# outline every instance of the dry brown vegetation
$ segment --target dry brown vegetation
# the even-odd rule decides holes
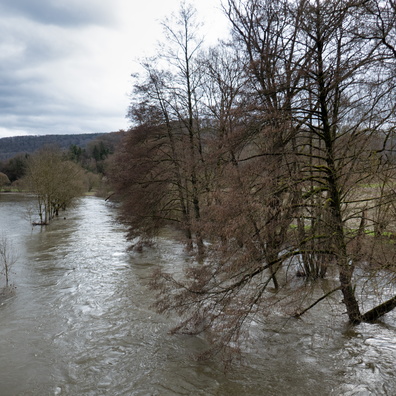
[[[396,297],[382,292],[376,306],[367,306],[364,294],[355,291],[365,285],[365,290],[373,290],[384,280],[393,279],[393,238],[395,227],[394,189],[396,185],[394,146],[395,105],[394,101],[396,25],[396,8],[394,2],[354,1],[226,0],[223,9],[233,28],[230,41],[210,50],[203,49],[193,8],[184,4],[174,19],[165,22],[166,42],[157,57],[143,62],[145,72],[136,79],[130,111],[131,118],[138,126],[131,129],[115,159],[113,174],[115,186],[123,201],[123,217],[130,227],[130,237],[144,241],[154,237],[161,227],[171,224],[183,231],[186,245],[196,259],[179,278],[158,268],[151,283],[158,296],[157,308],[161,312],[178,312],[182,320],[176,331],[196,334],[204,331],[213,344],[212,353],[235,348],[251,321],[281,311],[300,316],[325,298],[337,296],[343,302],[350,322],[374,321],[396,307]],[[308,286],[325,277],[332,278],[334,288],[323,291],[323,296],[307,298]]]

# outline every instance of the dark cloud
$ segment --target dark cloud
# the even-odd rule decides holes
[[[11,122],[22,124],[31,116],[37,116],[46,112],[51,113],[51,105],[56,102],[54,97],[56,93],[52,92],[47,80],[53,68],[52,63],[58,63],[71,56],[76,50],[72,42],[61,28],[50,26],[43,26],[33,21],[17,18],[5,18],[1,16],[0,21],[0,32],[5,32],[0,37],[0,127],[5,128]],[[9,117],[10,113],[15,117]]]
[[[22,16],[28,19],[44,24],[51,24],[61,26],[67,26],[72,27],[90,24],[105,24],[114,22],[114,16],[105,1],[97,0],[2,0],[0,4],[0,12],[4,15],[11,15]]]

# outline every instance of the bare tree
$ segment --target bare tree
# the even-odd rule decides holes
[[[7,236],[3,234],[0,237],[0,263],[2,267],[5,278],[5,284],[6,288],[9,287],[10,273],[11,268],[17,260],[17,256],[15,254],[12,243]]]
[[[133,129],[114,158],[112,182],[123,201],[123,218],[129,225],[129,239],[138,238],[137,247],[141,247],[143,243],[150,241],[157,233],[160,228],[169,223],[187,231],[187,240],[191,239],[190,230],[186,226],[187,219],[186,204],[182,182],[178,167],[173,156],[172,146],[168,140],[167,128],[145,125]]]
[[[142,64],[144,70],[143,75],[136,76],[136,81],[133,92],[134,96],[129,113],[130,117],[144,128],[152,130],[146,140],[136,138],[141,142],[140,147],[144,152],[148,146],[156,147],[148,155],[144,165],[151,169],[167,169],[166,181],[160,175],[164,188],[163,192],[169,196],[163,199],[170,205],[164,212],[155,212],[155,216],[163,216],[169,220],[177,220],[185,233],[188,246],[197,248],[197,254],[202,257],[204,253],[203,235],[200,228],[202,191],[205,190],[205,179],[201,176],[204,165],[204,155],[202,148],[200,101],[200,83],[201,73],[198,59],[202,41],[199,37],[195,8],[183,2],[178,13],[163,22],[164,38],[156,59],[147,59]],[[150,176],[142,174],[146,188],[145,192],[149,192]],[[168,209],[174,214],[170,218]],[[157,131],[153,133],[153,127],[157,127]],[[150,188],[155,188],[156,180]],[[175,216],[176,211],[181,215]],[[134,133],[139,134],[137,129]]]
[[[209,108],[215,117],[211,124],[214,135],[211,145],[205,146],[218,161],[215,168],[218,176],[208,204],[202,211],[205,237],[210,241],[207,260],[203,265],[188,267],[184,279],[175,279],[169,274],[158,271],[152,286],[159,290],[158,309],[162,312],[176,310],[185,319],[176,330],[193,334],[206,330],[214,345],[213,351],[221,350],[225,346],[237,345],[245,324],[265,308],[265,301],[273,295],[270,285],[279,291],[284,285],[283,265],[296,253],[292,250],[286,250],[294,211],[296,206],[293,184],[295,155],[292,150],[293,139],[298,130],[292,123],[293,115],[292,103],[300,89],[303,78],[298,65],[301,55],[297,50],[297,33],[291,28],[284,31],[290,13],[282,15],[279,11],[288,11],[286,2],[267,3],[267,9],[256,1],[243,4],[230,1],[227,13],[233,24],[235,45],[241,48],[239,61],[232,69],[221,56],[220,50],[206,62],[210,72],[205,87],[212,94]],[[219,65],[225,69],[222,74],[216,71],[212,65]],[[231,51],[223,51],[226,57]],[[281,32],[288,36],[282,39]]]
[[[58,215],[59,210],[68,208],[74,199],[82,194],[83,190],[83,171],[77,164],[63,159],[61,152],[51,148],[45,148],[32,155],[29,159],[27,167],[27,172],[25,180],[30,190],[36,194],[38,207],[38,213],[40,220],[39,224],[48,224],[54,216]]]
[[[4,188],[4,186],[7,186],[11,184],[9,179],[7,175],[1,172],[0,173],[0,188]]]
[[[366,39],[379,41],[384,47],[387,53],[394,58],[396,58],[396,14],[396,2],[393,0],[384,1],[374,0],[362,2],[365,9],[366,18],[367,17],[365,26],[360,35]]]
[[[392,49],[392,28],[381,24],[382,2],[352,1],[226,0],[224,10],[232,25],[232,41],[195,58],[201,43],[191,46],[188,29],[191,13],[185,8],[175,29],[167,24],[169,42],[176,45],[155,63],[145,63],[146,79],[136,86],[136,100],[131,107],[131,114],[142,124],[132,132],[119,157],[119,191],[125,193],[129,218],[137,231],[147,232],[168,223],[181,224],[189,241],[197,246],[201,260],[186,267],[182,276],[157,270],[151,286],[158,292],[157,307],[160,312],[177,311],[183,319],[175,331],[196,334],[205,331],[213,345],[213,352],[234,348],[253,320],[272,313],[275,307],[300,316],[332,294],[340,295],[352,324],[376,320],[396,306],[396,296],[383,294],[370,307],[360,292],[363,282],[366,289],[380,282],[384,273],[392,279],[394,255],[389,247],[389,236],[395,235],[396,215],[393,202],[395,179],[394,141],[395,103],[393,92],[395,58]],[[313,280],[326,276],[329,269],[338,276],[333,288],[318,299],[308,302],[297,293],[306,286],[298,274]],[[168,59],[171,67],[163,71],[159,66]],[[369,28],[365,31],[362,27],[367,20]],[[203,256],[204,237],[207,241]]]

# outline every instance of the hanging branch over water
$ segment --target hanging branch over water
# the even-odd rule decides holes
[[[123,213],[131,238],[152,238],[163,226],[172,226],[182,231],[184,243],[197,260],[178,277],[159,271],[152,285],[158,292],[157,308],[162,312],[178,312],[183,321],[179,328],[194,334],[203,329],[216,347],[231,347],[244,332],[246,324],[256,315],[269,315],[278,310],[289,311],[302,304],[298,289],[304,289],[304,279],[313,282],[331,272],[338,276],[336,287],[294,315],[299,317],[337,291],[341,292],[350,323],[375,320],[396,307],[396,296],[362,315],[360,306],[365,303],[355,290],[367,275],[365,265],[378,270],[367,282],[375,282],[384,272],[395,270],[394,256],[385,235],[396,235],[396,211],[391,200],[396,182],[396,164],[393,126],[396,122],[394,92],[396,58],[389,45],[396,40],[394,25],[377,24],[394,20],[396,10],[382,2],[352,1],[226,0],[223,10],[231,25],[232,35],[228,42],[206,52],[197,34],[193,10],[184,4],[177,15],[166,22],[167,36],[159,56],[144,63],[144,74],[136,82],[130,114],[137,127],[131,130],[121,150],[115,156],[113,178],[117,192],[124,198]],[[300,264],[290,258],[298,255]]]

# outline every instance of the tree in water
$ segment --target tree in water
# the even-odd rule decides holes
[[[160,218],[163,224],[169,224],[168,219],[184,219],[191,239],[195,230],[196,244],[205,237],[205,255],[186,267],[183,275],[157,270],[151,286],[157,291],[157,307],[160,312],[178,312],[182,319],[175,331],[193,334],[205,332],[213,344],[212,353],[234,349],[254,318],[270,316],[276,308],[300,316],[331,295],[338,295],[343,302],[350,323],[372,322],[396,307],[396,297],[383,293],[372,307],[364,297],[362,285],[367,289],[383,282],[386,277],[394,279],[394,255],[388,237],[395,234],[396,214],[393,203],[395,176],[393,126],[396,120],[393,94],[395,57],[391,49],[393,29],[382,29],[376,36],[372,33],[378,26],[378,16],[366,1],[351,1],[227,0],[224,10],[232,26],[232,41],[220,50],[203,55],[193,80],[199,82],[195,89],[194,116],[199,122],[186,125],[175,109],[171,73],[160,72],[148,63],[149,83],[138,87],[144,95],[133,106],[133,113],[145,120],[146,131],[139,129],[131,132],[130,142],[122,162],[126,173],[120,191],[131,192],[129,199],[137,201],[139,196],[131,186],[156,205],[144,205],[144,212],[129,206],[130,216],[140,224]],[[318,299],[307,302],[298,291],[307,286],[298,274],[313,282],[329,273],[336,274],[333,288]],[[239,61],[231,67],[221,56]],[[194,215],[194,202],[199,202],[199,216]],[[193,146],[191,141],[188,125],[193,127]],[[156,182],[160,193],[155,195]]]
[[[27,172],[25,182],[30,190],[37,196],[38,214],[40,219],[39,224],[48,224],[54,217],[58,215],[60,210],[65,209],[71,205],[74,199],[83,194],[83,170],[76,164],[70,161],[64,160],[61,152],[55,149],[47,147],[37,152],[29,158],[27,166]]]
[[[15,264],[17,260],[17,256],[15,254],[12,244],[7,236],[3,234],[0,237],[0,263],[5,279],[5,286],[7,289],[10,285],[10,273],[11,267]]]
[[[156,57],[142,62],[143,74],[136,77],[129,115],[131,119],[138,127],[132,130],[124,145],[114,159],[115,168],[112,178],[121,194],[130,196],[125,202],[124,216],[135,225],[138,218],[142,222],[136,229],[142,231],[141,236],[150,238],[154,234],[157,227],[165,221],[172,222],[182,229],[190,250],[196,249],[196,253],[202,257],[204,253],[203,235],[200,226],[202,201],[202,193],[205,189],[205,180],[201,171],[205,161],[202,149],[201,122],[199,108],[199,80],[201,75],[198,59],[201,42],[197,31],[196,12],[193,7],[183,3],[180,8],[179,12],[163,23],[165,39]],[[126,172],[123,168],[127,160],[140,171]],[[138,210],[134,210],[138,200]],[[135,193],[136,200],[131,192]]]

